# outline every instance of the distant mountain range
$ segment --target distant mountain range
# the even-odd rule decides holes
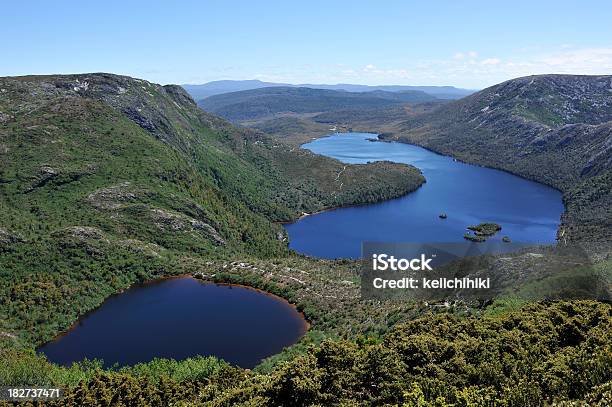
[[[265,82],[257,80],[220,80],[198,85],[190,84],[182,85],[185,90],[197,101],[211,96],[224,93],[256,89],[271,87],[303,87],[315,89],[340,90],[351,92],[385,91],[389,92],[412,91],[421,91],[426,93],[439,99],[458,99],[475,92],[475,90],[464,89],[451,86],[417,86],[387,85],[375,86],[351,84],[336,84],[332,85],[324,84],[293,84]]]
[[[426,92],[415,90],[405,90],[393,92],[380,90],[376,90],[365,92],[352,92],[341,90],[317,89],[302,87],[293,87],[281,86],[279,87],[269,87],[219,94],[200,100],[197,104],[206,111],[220,116],[234,122],[239,122],[269,118],[279,114],[298,114],[328,112],[351,109],[356,110],[375,109],[394,105],[413,104],[439,100]]]

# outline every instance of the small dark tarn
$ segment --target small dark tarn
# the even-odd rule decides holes
[[[38,349],[52,362],[67,366],[83,359],[102,359],[106,368],[116,363],[121,366],[150,361],[154,358],[170,358],[179,360],[198,355],[212,355],[244,368],[253,368],[264,358],[280,352],[284,348],[297,342],[304,334],[308,326],[302,315],[291,305],[279,297],[246,287],[211,284],[189,277],[181,277],[154,282],[134,287],[105,301],[100,308],[87,315],[65,334]]]

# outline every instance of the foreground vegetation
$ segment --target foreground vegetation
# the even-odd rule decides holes
[[[7,371],[19,373],[29,380],[35,377],[48,383],[61,384],[54,380],[80,379],[79,384],[69,390],[61,402],[47,404],[64,406],[135,405],[285,406],[348,405],[466,406],[474,405],[531,406],[558,403],[565,405],[581,405],[571,400],[583,400],[593,406],[607,406],[612,398],[612,345],[609,335],[612,325],[611,306],[590,301],[570,303],[534,304],[515,311],[477,317],[461,317],[447,313],[421,317],[395,327],[379,339],[364,338],[358,341],[326,340],[288,361],[280,363],[269,373],[246,371],[200,358],[179,363],[158,361],[118,371],[103,371],[94,365],[75,366],[60,373],[32,355],[16,357],[4,351],[1,374]]]

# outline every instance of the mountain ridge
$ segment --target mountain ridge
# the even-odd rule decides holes
[[[233,122],[239,122],[269,118],[282,113],[302,114],[335,111],[347,109],[363,109],[384,107],[398,104],[430,102],[437,99],[421,91],[386,92],[378,90],[369,92],[352,92],[323,89],[315,89],[303,87],[266,87],[262,88],[226,93],[212,96],[199,101],[198,105],[205,111],[219,115]]]
[[[269,87],[276,87],[280,86],[289,87],[304,87],[316,89],[339,90],[343,90],[353,92],[364,92],[376,90],[380,90],[393,92],[409,90],[423,91],[435,97],[442,99],[457,99],[468,95],[476,91],[475,90],[458,88],[451,86],[426,86],[394,85],[363,85],[342,83],[330,85],[328,84],[295,84],[266,82],[258,80],[221,80],[219,81],[213,81],[203,84],[185,84],[181,86],[187,90],[195,100],[201,99],[218,94]]]

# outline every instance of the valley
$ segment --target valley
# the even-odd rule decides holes
[[[4,341],[37,346],[70,326],[80,315],[100,305],[105,298],[137,283],[165,276],[191,273],[199,267],[201,258],[230,259],[243,255],[266,259],[289,254],[283,228],[276,222],[296,219],[301,213],[317,211],[329,207],[365,203],[397,197],[417,188],[425,180],[416,168],[387,162],[352,166],[276,143],[267,136],[236,128],[219,118],[204,114],[179,87],[163,87],[136,79],[105,74],[11,78],[1,79],[0,106],[4,113],[0,141],[2,148],[2,221],[1,225],[2,313],[13,317],[0,320]]]
[[[571,77],[559,82],[545,78],[499,85],[454,102],[434,100],[419,90],[396,94],[383,90],[322,98],[318,90],[264,88],[230,104],[203,103],[247,128],[202,111],[182,88],[107,73],[0,78],[0,280],[0,381],[9,385],[33,383],[66,387],[67,395],[60,405],[85,405],[92,396],[121,399],[127,406],[145,398],[153,405],[370,405],[414,403],[424,398],[476,404],[489,400],[508,405],[542,404],[552,399],[589,402],[609,393],[611,313],[607,302],[588,300],[530,302],[512,294],[480,306],[460,302],[450,305],[362,300],[354,246],[331,256],[297,250],[336,261],[304,256],[293,251],[301,240],[280,224],[331,208],[351,207],[303,217],[292,226],[314,224],[309,242],[331,251],[363,235],[335,236],[324,231],[334,222],[315,223],[339,213],[355,213],[338,231],[364,220],[381,226],[380,218],[364,216],[376,206],[391,208],[399,202],[417,202],[429,189],[445,195],[420,202],[420,212],[401,206],[382,235],[385,240],[401,219],[424,222],[418,240],[430,225],[436,225],[427,239],[452,235],[461,240],[465,227],[495,220],[513,238],[552,244],[558,236],[587,247],[596,273],[609,274],[609,150],[608,117],[599,110],[564,109],[572,98]],[[311,326],[297,343],[268,358],[247,363],[251,371],[196,352],[174,360],[145,358],[114,368],[92,360],[61,367],[34,351],[64,331],[115,294],[127,299],[136,283],[187,274],[208,282],[246,285],[280,296],[296,306]],[[372,135],[322,137],[303,150],[298,145],[329,133],[329,125],[382,132],[380,139],[420,145],[467,162],[499,168],[515,174],[468,165],[410,145],[367,141]],[[607,78],[576,79],[592,100],[608,112]],[[520,253],[498,271],[502,280],[517,282],[516,268],[527,261],[541,266],[539,253]],[[528,93],[533,84],[561,95],[546,104]],[[315,147],[346,140],[358,143],[331,153]],[[564,192],[565,213],[557,191],[524,178],[546,183]],[[498,124],[517,123],[500,133]],[[474,199],[456,200],[464,191]],[[446,179],[434,173],[446,168]],[[229,299],[219,310],[234,306]],[[454,202],[440,208],[435,202]],[[228,324],[236,320],[227,312]],[[487,188],[470,189],[479,183]]]
[[[610,174],[612,166],[610,121],[611,91],[611,76],[542,75],[511,80],[476,93],[457,101],[442,101],[369,109],[338,110],[302,118],[296,129],[302,136],[292,136],[293,129],[291,125],[281,138],[301,144],[328,134],[320,125],[345,126],[353,131],[375,133],[384,141],[396,141],[415,144],[468,163],[499,169],[551,186],[562,191],[566,208],[558,234],[567,240],[596,243],[610,240],[612,197]],[[246,122],[248,126],[264,128],[276,137],[280,137],[274,127]]]
[[[612,407],[612,40],[612,2],[492,1],[453,2],[279,1],[91,2],[66,1],[2,3],[0,79],[0,407]]]

